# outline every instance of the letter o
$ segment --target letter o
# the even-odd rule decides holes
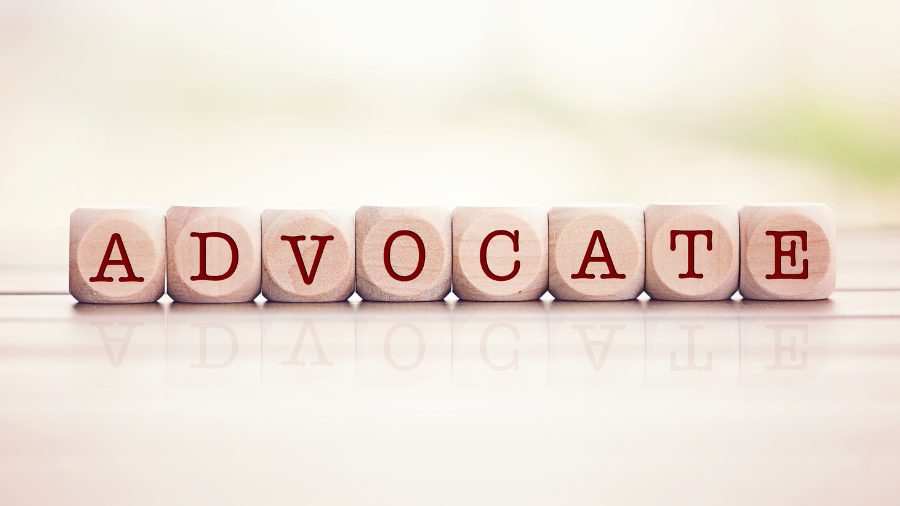
[[[394,368],[401,371],[409,371],[414,369],[420,365],[424,358],[425,348],[424,336],[419,328],[413,324],[404,322],[396,324],[389,328],[385,335],[384,342],[384,353],[386,361]],[[401,328],[411,329],[416,336],[418,343],[418,351],[416,359],[411,363],[407,365],[400,365],[393,359],[391,348],[391,342],[394,332]]]
[[[384,262],[387,273],[393,278],[401,282],[410,281],[416,278],[422,272],[425,262],[425,246],[420,236],[414,232],[407,230],[401,230],[390,235],[385,244],[384,251]],[[406,236],[410,237],[415,241],[418,248],[419,254],[418,262],[416,267],[410,275],[404,276],[398,274],[393,270],[390,258],[391,249],[394,241],[401,236]]]

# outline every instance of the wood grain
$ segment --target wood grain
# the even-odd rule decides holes
[[[555,206],[549,212],[549,291],[556,299],[578,301],[610,301],[634,299],[644,290],[645,260],[644,214],[640,208],[632,204],[615,204],[593,203],[589,204]],[[604,254],[604,247],[609,255]]]
[[[165,217],[159,209],[151,206],[94,206],[77,208],[70,216],[69,267],[69,291],[79,302],[96,303],[143,303],[157,301],[165,291],[166,257]],[[123,249],[129,264],[124,265]],[[104,259],[111,262],[103,269]]]
[[[267,300],[281,302],[329,302],[345,300],[355,291],[355,234],[353,213],[344,209],[326,209],[292,210],[268,209],[261,214],[262,246],[262,292]],[[302,265],[296,258],[299,252]]]
[[[739,250],[740,244],[738,214],[733,204],[722,202],[673,202],[669,203],[655,203],[645,209],[646,248],[647,252],[645,290],[652,298],[666,300],[695,301],[728,299],[737,291],[739,276]],[[691,235],[694,243],[691,249]]]
[[[406,207],[362,206],[356,212],[356,258],[357,292],[363,299],[373,301],[429,301],[442,300],[450,291],[452,242],[450,211],[444,207]]]
[[[454,292],[460,299],[478,301],[521,301],[538,299],[546,292],[548,284],[548,228],[546,211],[539,207],[468,207],[460,206],[453,210],[453,276]]]
[[[261,279],[260,215],[258,209],[248,205],[198,206],[186,205],[175,205],[167,210],[168,293],[175,301],[201,303],[231,303],[252,301],[260,293]],[[201,251],[202,237],[190,234],[223,234],[230,238],[237,253],[237,261],[229,241],[219,236],[205,236],[205,274],[201,268]]]
[[[745,205],[740,212],[741,238],[741,272],[740,291],[742,296],[749,299],[772,300],[815,300],[829,298],[835,289],[837,244],[834,213],[828,205],[819,203],[759,203]]]

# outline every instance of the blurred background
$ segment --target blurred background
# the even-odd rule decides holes
[[[162,0],[96,1],[0,0],[0,264],[66,264],[69,212],[83,204],[152,204],[164,209],[177,202],[241,200],[261,207],[379,203],[533,202],[547,206],[570,201],[613,200],[646,204],[654,200],[698,199],[731,201],[810,200],[830,203],[842,229],[900,225],[900,3],[895,0],[644,0],[544,1],[468,0],[417,2],[407,0],[255,1]]]

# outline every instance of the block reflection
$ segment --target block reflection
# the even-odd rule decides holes
[[[449,303],[442,302],[387,303],[367,301],[360,303],[357,312],[356,337],[356,385],[361,386],[426,386],[449,385],[451,376],[451,312]]]
[[[355,308],[347,302],[295,304],[266,302],[262,309],[262,385],[276,387],[321,384],[344,386],[352,386],[354,377],[355,323]]]
[[[821,311],[830,307],[830,301],[785,302],[779,305],[777,310],[766,309],[771,303],[746,300],[742,302],[741,331],[741,360],[740,383],[741,387],[776,387],[795,386],[807,382],[822,371],[828,356],[828,344],[835,327],[835,321],[827,318],[812,318],[803,314],[811,311]]]
[[[233,387],[258,385],[260,380],[260,314],[258,305],[254,303],[228,304],[191,304],[173,303],[169,309],[167,331],[166,385],[174,387]]]
[[[649,301],[645,315],[646,329],[646,360],[645,385],[651,387],[728,387],[737,385],[739,372],[739,350],[740,328],[736,301],[723,301],[682,303],[676,302]]]
[[[544,303],[538,301],[493,303],[458,302],[453,311],[453,385],[460,386],[523,385],[546,385],[548,380],[548,355],[547,312]]]
[[[165,378],[166,318],[164,307],[160,303],[137,304],[87,304],[79,303],[74,306],[72,333],[77,360],[73,371],[77,384],[88,386],[144,386],[163,383]]]
[[[75,304],[68,324],[72,341],[64,365],[53,369],[83,386],[145,386],[156,383],[172,387],[252,386],[281,387],[487,386],[626,387],[720,388],[737,387],[786,387],[804,384],[822,372],[837,334],[859,333],[852,320],[829,316],[831,301],[778,303],[731,300],[689,303],[656,301],[592,302],[526,302],[324,303],[316,304],[264,303],[209,305],[172,303],[168,309],[162,304],[116,305]]]
[[[614,302],[576,302],[554,301],[550,307],[549,316],[549,358],[550,364],[549,377],[551,385],[564,387],[583,386],[607,386],[629,377],[629,384],[640,386],[643,381],[643,361],[645,334],[643,303],[636,301]]]

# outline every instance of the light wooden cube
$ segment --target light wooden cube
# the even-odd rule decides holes
[[[740,212],[741,242],[741,270],[740,291],[742,296],[749,299],[774,300],[814,300],[827,298],[834,292],[836,277],[836,234],[834,213],[828,205],[819,203],[762,203],[745,205]]]
[[[165,217],[159,209],[151,206],[93,206],[77,208],[70,216],[69,269],[69,291],[79,302],[96,303],[144,303],[157,301],[165,291],[166,255]]]
[[[538,207],[460,207],[453,209],[453,275],[454,293],[461,299],[477,301],[521,301],[538,299],[546,292],[548,284],[548,220],[546,211]]]
[[[356,256],[357,292],[362,299],[374,301],[429,301],[442,300],[450,292],[451,276],[451,229],[450,212],[444,207],[400,207],[362,206],[356,212]]]
[[[258,209],[247,205],[197,206],[175,205],[167,211],[168,293],[175,301],[201,303],[228,303],[253,301],[260,291],[261,279],[260,215]]]
[[[737,209],[731,204],[722,202],[667,202],[651,204],[645,211],[646,247],[646,271],[645,290],[652,298],[666,300],[694,301],[729,299],[738,289],[739,265],[739,226]]]
[[[286,210],[268,209],[261,214],[262,246],[262,293],[269,301],[288,302],[329,302],[346,300],[355,290],[355,237],[353,212],[342,209],[303,210]]]
[[[557,206],[549,210],[549,291],[556,299],[582,301],[610,301],[634,299],[644,290],[645,258],[644,213],[638,206],[631,204],[592,203]]]

